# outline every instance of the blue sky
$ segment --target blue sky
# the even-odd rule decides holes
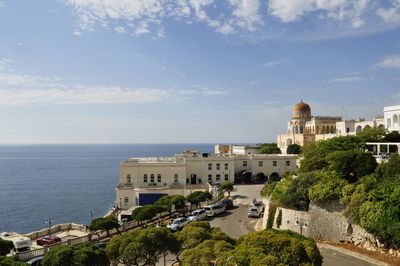
[[[371,0],[150,0],[40,0],[36,1],[0,0],[0,143],[215,143],[253,143],[275,141],[276,134],[284,131],[293,105],[302,99],[310,104],[314,115],[341,115],[347,118],[364,117],[368,119],[381,114],[385,105],[400,104],[400,0],[377,1]]]

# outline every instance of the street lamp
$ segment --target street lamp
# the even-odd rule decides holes
[[[91,221],[92,223],[93,219],[95,212],[92,208],[88,214],[92,215],[91,216]]]
[[[49,236],[51,236],[51,226],[53,222],[54,224],[54,220],[49,216],[49,218],[44,222],[49,225]]]
[[[306,228],[308,227],[308,224],[303,221],[303,218],[301,218],[295,222],[297,223],[295,224],[299,225],[300,229],[300,234],[303,235],[303,227]]]

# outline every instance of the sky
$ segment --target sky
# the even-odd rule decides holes
[[[293,105],[302,100],[310,105],[313,115],[339,115],[346,119],[363,117],[369,119],[383,114],[383,106],[400,104],[400,0],[189,0],[0,0],[0,144],[105,143],[256,143],[276,141],[276,135],[286,129]]]

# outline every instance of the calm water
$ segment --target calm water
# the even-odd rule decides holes
[[[90,220],[89,210],[95,209],[95,216],[103,216],[110,208],[115,199],[115,193],[114,188],[118,181],[119,175],[119,162],[130,157],[141,156],[170,156],[180,152],[184,148],[196,149],[202,152],[211,152],[214,147],[210,144],[128,144],[124,145],[41,145],[19,146],[0,146],[0,232],[7,231],[14,231],[26,233],[46,227],[45,221],[50,215],[56,223],[73,222],[83,224],[88,224]]]

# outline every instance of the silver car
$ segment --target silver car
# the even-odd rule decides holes
[[[207,214],[205,209],[199,209],[194,211],[193,211],[189,217],[188,216],[189,221],[201,221],[207,219]]]

